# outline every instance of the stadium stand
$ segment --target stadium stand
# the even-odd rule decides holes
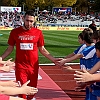
[[[95,22],[98,28],[100,25],[100,18],[99,14],[97,15],[89,15],[79,14],[75,15],[71,14],[72,15],[64,14],[66,15],[61,14],[63,15],[59,14],[54,14],[56,15],[45,13],[47,14],[44,14],[41,13],[36,17],[37,19],[36,18],[37,22],[37,26],[67,26],[76,27],[74,26],[79,27],[88,27],[93,19],[94,21],[95,19]],[[19,23],[21,26],[23,22],[22,23],[22,18],[23,14],[16,12],[17,13],[9,12],[0,12],[0,26],[12,27],[16,26],[14,25]],[[20,19],[16,20],[16,16],[20,17],[18,18]]]

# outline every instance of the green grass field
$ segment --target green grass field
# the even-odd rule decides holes
[[[43,31],[44,36],[45,40],[45,48],[55,57],[64,57],[69,54],[73,52],[80,44],[78,43],[78,39],[77,37],[80,32],[78,31]],[[8,45],[7,46],[7,42],[9,35],[10,31],[6,30],[2,31],[4,30],[1,31],[0,29],[0,34],[4,34],[1,36],[0,37],[0,55],[4,52]],[[39,53],[39,63],[50,63],[50,61]],[[14,59],[15,57],[15,50],[5,59],[12,58]],[[79,62],[79,60],[75,60],[77,61],[73,61],[75,62]]]

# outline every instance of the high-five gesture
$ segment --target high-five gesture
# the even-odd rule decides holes
[[[34,87],[27,86],[30,81],[31,80],[28,81],[22,85],[21,89],[23,94],[29,95],[33,95],[38,92],[38,89]]]

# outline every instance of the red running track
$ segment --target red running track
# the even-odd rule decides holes
[[[55,82],[68,96],[73,100],[81,100],[79,99],[84,100],[85,98],[85,91],[77,92],[75,91],[76,83],[74,80],[74,74],[73,76],[74,72],[73,71],[69,71],[71,72],[63,70],[55,66],[40,66],[41,69]],[[79,68],[79,65],[71,65],[72,68],[77,68],[75,69]],[[68,100],[67,97],[66,100]],[[52,98],[51,100],[53,100]],[[59,100],[58,98],[57,100]]]
[[[38,86],[37,86],[39,90],[37,94],[36,95],[36,100],[72,100],[58,85],[44,72],[40,67],[39,71],[39,75],[43,78],[42,79],[38,81]]]

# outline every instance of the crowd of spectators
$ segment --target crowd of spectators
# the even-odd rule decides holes
[[[21,25],[22,25],[23,21],[22,22],[22,17],[23,15],[17,12],[0,12],[0,26],[11,27],[15,28]]]
[[[61,12],[54,14],[47,12],[40,12],[37,14],[36,12],[37,16],[36,18],[37,22],[36,25],[39,26],[70,26],[75,27],[73,26],[82,27],[89,27],[89,26],[94,19],[95,23],[97,26],[98,28],[100,25],[100,14],[89,14],[91,15],[84,13],[65,13]],[[7,13],[9,12],[0,12],[0,26],[13,27],[14,27],[14,28],[19,26],[23,24],[23,23],[22,19],[23,15],[22,13],[14,12],[16,13],[11,12]]]
[[[76,26],[83,27],[87,27],[91,24],[92,20],[94,20],[96,25],[99,26],[100,24],[100,15],[98,14],[89,14],[91,15],[84,13],[75,13],[77,14],[73,13],[63,13],[65,14],[61,13],[54,14],[44,13],[40,13],[38,19],[39,22],[43,24],[41,25],[52,26]]]

